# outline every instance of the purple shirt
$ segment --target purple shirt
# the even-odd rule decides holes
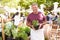
[[[27,21],[31,23],[31,25],[33,20],[38,20],[39,23],[43,23],[44,20],[45,22],[46,17],[40,12],[37,13],[39,14],[35,14],[33,13],[29,14],[28,18],[27,16]]]

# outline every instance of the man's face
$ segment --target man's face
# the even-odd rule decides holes
[[[38,10],[38,6],[37,5],[33,5],[32,8],[33,12],[37,12]]]

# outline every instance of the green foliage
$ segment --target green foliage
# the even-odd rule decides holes
[[[2,0],[1,3],[4,7],[5,5],[11,8],[14,8],[12,7],[17,8],[18,6],[18,4],[19,0],[12,0],[14,1],[10,0]]]
[[[16,38],[18,34],[17,35],[18,31],[15,27],[12,31],[13,38],[15,39]]]
[[[18,32],[18,38],[22,38],[24,40],[28,40],[28,37],[26,33],[24,32]]]
[[[29,27],[25,27],[25,29],[24,30],[27,35],[30,36],[30,28]]]
[[[5,10],[2,8],[0,8],[0,14],[3,13],[5,13]]]
[[[1,2],[0,2],[2,5],[6,5],[10,7],[14,7],[17,8],[17,6],[21,6],[21,9],[23,6],[26,10],[27,9],[30,7],[28,6],[35,2],[39,5],[37,6],[40,6],[40,4],[44,4],[48,7],[51,7],[52,6],[54,2],[59,2],[60,3],[60,0],[12,0],[14,1],[10,0],[1,0]],[[59,4],[59,5],[60,5],[60,4]]]
[[[19,38],[23,38],[23,40],[27,40],[28,38],[28,33],[30,33],[30,28],[25,26],[24,27],[20,26],[22,27],[14,28],[12,31],[13,38],[17,39],[16,38],[19,40]]]
[[[39,24],[38,20],[33,20],[32,23],[33,27],[34,25],[35,30],[38,30],[39,26]]]
[[[33,26],[35,26],[39,25],[38,20],[33,20],[32,22]]]
[[[18,28],[19,32],[24,32],[24,26],[23,28],[22,26]]]
[[[25,12],[25,16],[28,16],[30,14],[27,12]]]
[[[24,32],[22,28],[20,28],[19,32],[17,28],[14,29],[12,31],[13,38],[18,40],[22,38],[23,40],[27,40],[28,38],[27,34]],[[21,29],[22,29],[22,30],[21,31]]]
[[[14,39],[21,40],[19,39],[28,40],[28,34],[26,33],[30,33],[30,28],[26,27],[27,26],[21,27],[16,28],[13,24],[12,22],[7,22],[5,25],[5,26],[4,30],[6,35],[9,37],[11,37],[11,35],[12,35]]]
[[[28,9],[30,4],[31,3],[27,0],[28,1],[24,0],[20,0],[19,4],[18,5],[25,8],[26,9]]]
[[[15,27],[12,22],[7,22],[5,25],[5,26],[4,30],[6,35],[10,37],[11,35],[11,30],[15,28]]]
[[[45,4],[46,2],[46,0],[37,0],[36,2],[40,8],[40,4]]]

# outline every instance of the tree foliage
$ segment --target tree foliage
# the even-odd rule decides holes
[[[51,7],[52,6],[54,2],[59,2],[60,4],[60,0],[2,0],[0,1],[2,5],[6,5],[10,7],[15,7],[16,9],[18,5],[19,6],[26,8],[24,9],[28,9],[31,4],[35,2],[39,4],[37,5],[40,6],[40,4],[44,4],[48,7]]]

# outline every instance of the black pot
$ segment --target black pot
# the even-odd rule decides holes
[[[30,33],[27,33],[28,36],[30,36]]]
[[[12,40],[16,40],[18,39],[14,39]]]
[[[25,40],[21,37],[17,37],[19,38],[12,39],[15,40]]]
[[[11,37],[7,37],[7,40],[13,40],[13,38]]]
[[[26,32],[27,35],[30,36],[30,32]]]
[[[39,29],[39,25],[35,26],[34,25],[35,30],[38,30]]]
[[[7,40],[8,36],[6,34],[5,36],[5,40]]]

